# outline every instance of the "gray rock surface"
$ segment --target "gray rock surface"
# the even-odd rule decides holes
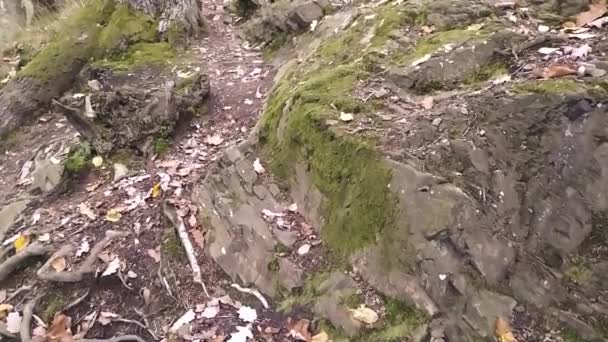
[[[348,308],[343,303],[345,297],[353,294],[356,289],[354,281],[350,278],[342,273],[338,272],[333,272],[329,278],[320,285],[318,290],[321,294],[317,299],[313,307],[313,311],[317,314],[328,319],[333,325],[342,329],[350,336],[356,336],[362,327],[361,323],[353,318]]]

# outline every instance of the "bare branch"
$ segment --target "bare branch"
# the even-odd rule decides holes
[[[145,340],[139,336],[135,335],[125,335],[121,336],[117,336],[109,339],[81,339],[76,342],[118,342],[131,341],[142,342],[146,342],[146,340]]]
[[[0,283],[2,283],[8,275],[9,275],[23,263],[28,259],[32,257],[45,255],[53,251],[53,246],[46,246],[39,242],[34,242],[26,247],[25,249],[17,253],[6,260],[0,265]]]

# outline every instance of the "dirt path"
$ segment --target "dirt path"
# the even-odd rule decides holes
[[[217,0],[203,0],[203,9],[207,17],[206,36],[192,45],[197,54],[190,67],[208,69],[211,85],[207,116],[193,121],[168,150],[151,163],[133,155],[125,161],[130,171],[127,177],[114,182],[113,160],[105,160],[102,166],[91,171],[88,175],[49,195],[30,195],[30,173],[36,166],[34,162],[37,151],[43,151],[39,158],[65,158],[65,149],[76,141],[74,132],[61,115],[51,113],[19,132],[5,154],[1,156],[1,169],[4,175],[0,190],[5,205],[23,197],[32,200],[19,221],[7,234],[7,238],[19,234],[30,234],[31,238],[50,239],[56,248],[70,244],[77,250],[65,256],[66,270],[77,270],[94,245],[110,230],[128,233],[128,237],[112,241],[99,256],[97,276],[113,262],[120,264],[119,270],[102,277],[87,276],[83,281],[72,284],[43,282],[35,274],[36,267],[25,268],[1,285],[9,296],[24,286],[31,286],[30,290],[19,292],[10,302],[19,310],[33,295],[44,294],[35,311],[48,325],[60,311],[72,319],[74,333],[92,323],[86,338],[109,338],[118,334],[137,334],[149,340],[163,336],[174,321],[190,310],[196,310],[197,315],[189,327],[178,332],[181,337],[206,341],[222,341],[236,331],[236,326],[246,326],[247,322],[238,318],[237,308],[240,304],[231,303],[229,297],[224,297],[219,308],[212,305],[199,284],[194,283],[188,261],[176,234],[162,214],[164,202],[173,204],[190,232],[203,276],[211,297],[229,295],[255,308],[258,315],[254,332],[256,336],[271,324],[275,327],[269,330],[276,334],[284,324],[284,319],[275,313],[265,311],[256,297],[229,290],[232,281],[203,253],[205,226],[197,221],[197,209],[190,201],[193,185],[204,176],[209,168],[226,147],[243,140],[250,132],[259,117],[264,99],[272,80],[272,70],[263,62],[261,54],[238,38],[231,16],[224,9],[224,2]],[[152,187],[160,185],[160,195],[152,194]],[[206,319],[200,316],[206,305],[209,311]],[[111,219],[113,211],[121,212],[118,219]]]

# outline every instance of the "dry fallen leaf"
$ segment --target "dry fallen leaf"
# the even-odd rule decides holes
[[[293,203],[287,207],[287,210],[294,213],[298,212],[298,207],[297,203]]]
[[[181,317],[174,323],[170,329],[170,333],[171,332],[175,333],[181,327],[185,324],[187,324],[193,321],[196,317],[196,316],[195,312],[191,309],[190,309]]]
[[[223,138],[219,135],[215,134],[217,135],[209,136],[205,139],[205,143],[210,145],[217,146],[221,144],[223,142]]]
[[[110,262],[107,267],[104,271],[101,276],[103,277],[106,276],[111,275],[116,273],[120,267],[120,259],[116,257],[111,261]]]
[[[14,241],[14,245],[16,252],[19,252],[26,248],[30,241],[30,239],[28,235],[21,235]]]
[[[76,256],[79,257],[80,257],[89,252],[90,250],[90,245],[87,239],[85,238],[83,238],[79,247],[76,252]]]
[[[290,318],[288,318],[287,323],[288,328],[290,336],[297,340],[302,341],[310,341],[311,337],[311,333],[309,331],[310,321],[306,319],[301,319],[295,322]]]
[[[161,190],[161,183],[157,183],[152,187],[151,192],[151,194],[152,198],[156,198],[160,196]]]
[[[297,252],[299,255],[303,255],[307,254],[310,250],[311,249],[311,245],[309,244],[305,244],[298,248]]]
[[[103,164],[103,158],[101,156],[97,156],[92,159],[92,164],[96,167],[98,168],[99,167]]]
[[[543,70],[541,76],[544,78],[553,78],[560,77],[578,74],[576,73],[578,72],[567,65],[555,64],[548,67]]]
[[[256,173],[258,174],[262,174],[265,172],[265,168],[262,165],[259,158],[256,158],[253,164],[253,168]]]
[[[247,306],[243,306],[238,310],[239,318],[240,319],[246,322],[250,323],[254,322],[257,318],[257,313],[255,309]]]
[[[513,335],[512,330],[509,323],[504,319],[500,317],[496,319],[495,327],[495,331],[496,335],[498,338],[499,342],[517,342],[517,341]]]
[[[98,217],[97,216],[94,212],[88,205],[87,203],[81,203],[79,206],[79,213],[87,217],[92,220],[94,220]]]
[[[47,338],[46,342],[70,342],[74,341],[70,327],[71,323],[71,318],[62,314],[60,314],[55,316],[51,325],[51,326],[47,332],[46,338]]]
[[[608,12],[605,0],[604,0],[589,5],[589,10],[584,12],[579,13],[576,17],[576,26],[581,27],[592,22],[597,19],[601,17]]]
[[[117,209],[112,209],[108,211],[106,216],[106,220],[112,222],[117,222],[121,219],[122,215]]]
[[[111,323],[113,318],[118,318],[119,316],[120,315],[110,312],[105,312],[101,311],[99,316],[98,321],[100,324],[104,326],[109,324]]]
[[[354,319],[355,319],[369,325],[373,324],[378,321],[378,314],[373,310],[369,308],[365,307],[365,305],[361,305],[359,308],[355,309],[349,309]]]
[[[353,114],[349,113],[347,113],[341,112],[340,115],[339,119],[344,122],[349,122],[353,120],[354,118]]]
[[[431,96],[427,96],[423,98],[419,103],[423,108],[428,109],[432,109],[432,108],[434,104],[434,98]]]
[[[160,254],[156,251],[152,249],[148,249],[147,252],[148,255],[154,259],[156,263],[160,262],[161,258]]]
[[[188,219],[188,223],[191,228],[195,228],[198,224],[197,220],[195,216],[196,215],[190,215],[190,217]]]
[[[4,304],[0,304],[0,318],[4,318],[8,312],[12,310],[13,309],[13,305],[6,303],[2,303]]]
[[[253,335],[250,327],[249,325],[247,326],[236,326],[237,332],[231,333],[231,336],[228,342],[247,342],[248,338],[253,340]],[[216,342],[218,341],[216,337]]]
[[[192,230],[191,232],[193,239],[198,246],[202,249],[204,249],[205,245],[205,240],[204,236],[200,230]]]
[[[15,334],[19,333],[22,318],[18,312],[12,312],[8,314],[6,321],[6,330],[11,333]]]
[[[51,265],[56,272],[61,272],[65,270],[66,268],[66,259],[63,257],[58,257],[54,259],[53,259],[51,263]]]
[[[583,58],[587,56],[592,50],[592,48],[587,44],[585,44],[581,46],[576,48],[573,48],[570,54],[572,57],[577,58]]]

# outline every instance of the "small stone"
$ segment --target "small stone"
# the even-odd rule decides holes
[[[442,122],[442,118],[436,118],[432,121],[432,125],[436,127],[440,127],[439,126]]]
[[[386,89],[382,88],[375,90],[373,92],[374,97],[378,98],[382,98],[388,95],[388,91]]]
[[[519,305],[515,307],[514,310],[519,313],[522,313],[526,311],[526,309],[521,305]]]

